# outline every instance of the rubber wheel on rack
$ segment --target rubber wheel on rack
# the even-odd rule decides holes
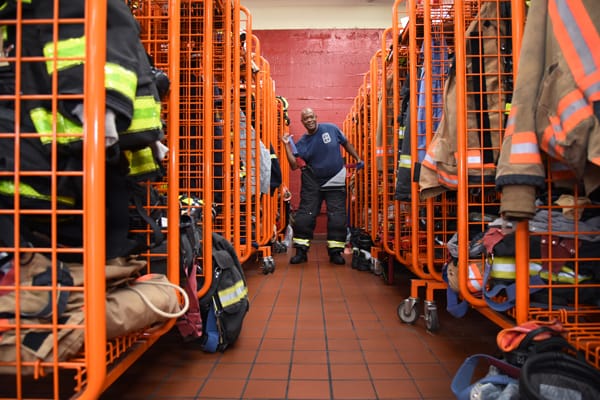
[[[411,306],[409,299],[405,299],[397,308],[397,313],[401,321],[405,323],[412,324],[417,320],[418,316],[417,304],[416,303]]]
[[[273,259],[271,258],[265,258],[263,261],[262,268],[262,272],[266,275],[270,273],[273,273],[275,269],[275,264]]]
[[[435,332],[439,330],[440,328],[439,318],[438,315],[437,308],[435,305],[431,305],[426,307],[425,318],[426,326],[427,330],[431,332]]]

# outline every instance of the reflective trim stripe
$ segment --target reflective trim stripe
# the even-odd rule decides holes
[[[46,67],[48,74],[52,74],[55,72],[80,65],[84,63],[86,48],[85,36],[77,38],[71,38],[59,41],[55,43],[51,42],[47,43],[43,48],[43,54],[49,60],[46,60]]]
[[[309,247],[310,245],[310,240],[308,239],[293,238],[293,242],[294,244]]]
[[[472,169],[479,169],[477,170],[486,169],[494,169],[496,164],[490,163],[482,163],[481,150],[467,150],[467,168]],[[455,153],[455,158],[458,159],[458,153]]]
[[[517,114],[518,107],[512,107],[509,115],[506,122],[504,136],[505,138],[514,134],[515,122],[515,121]]]
[[[467,153],[467,168],[480,168],[482,165],[481,160],[481,155],[479,151],[477,150],[468,150]]]
[[[22,196],[34,199],[47,201],[50,202],[53,197],[49,195],[45,195],[38,192],[31,186],[21,182],[19,184],[19,188],[18,193]],[[12,181],[0,181],[0,193],[8,196],[12,196],[17,192],[15,183]],[[75,206],[75,199],[70,197],[62,196],[57,196],[56,199],[58,202],[64,204],[68,206]]]
[[[37,132],[40,136],[40,141],[44,144],[52,143],[54,130],[52,125],[56,124],[56,136],[59,144],[67,144],[73,142],[82,140],[83,127],[66,118],[58,112],[54,117],[51,112],[44,108],[38,107],[30,111],[30,116]]]
[[[570,283],[568,284],[580,283],[591,279],[593,277],[579,274],[576,278],[574,270],[567,266],[562,266],[560,271],[557,273],[550,273],[546,270],[540,271],[539,275],[542,279],[549,280],[550,277],[553,282],[560,283]]]
[[[422,165],[427,167],[433,170],[437,170],[437,164],[436,162],[430,154],[428,151],[423,159],[422,164]]]
[[[271,159],[276,159],[278,158],[276,154],[275,153],[271,153],[270,156]]]
[[[600,100],[600,76],[597,72],[600,68],[600,55],[597,50],[600,46],[600,36],[595,28],[594,24],[581,0],[553,0],[548,3],[548,10],[555,36],[563,53],[564,57],[575,80],[589,101],[595,101]]]
[[[550,124],[544,129],[541,140],[540,147],[549,154],[552,158],[562,159],[564,155],[564,149],[558,142],[560,138],[565,136],[565,134],[561,127],[557,116],[550,116],[549,119]]]
[[[159,164],[156,161],[151,148],[147,147],[142,149],[134,151],[123,151],[124,156],[126,157],[129,162],[129,168],[130,170],[129,175],[133,176],[137,176],[154,172],[158,171],[160,168]]]
[[[377,156],[383,156],[385,153],[384,148],[382,147],[376,147],[375,154]]]
[[[327,242],[327,247],[331,249],[337,249],[342,248],[342,250],[345,246],[345,242],[329,240]]]
[[[523,132],[515,132],[512,136],[512,141],[509,162],[517,164],[524,164],[535,163],[540,164],[542,163],[539,146],[537,144],[537,137],[534,131],[527,131]]]
[[[238,280],[234,285],[224,289],[218,291],[218,296],[221,304],[223,308],[227,308],[229,306],[237,303],[246,298],[248,294],[248,289],[242,280]]]
[[[515,280],[515,258],[511,257],[494,257],[492,261],[490,276],[494,278],[503,279],[508,279]],[[529,272],[530,276],[537,275],[542,269],[542,265],[537,263],[529,262]]]
[[[155,100],[153,96],[142,96],[135,99],[133,115],[130,125],[125,133],[126,134],[151,130],[160,129],[162,128],[162,122],[160,117],[161,113],[161,104]]]
[[[438,178],[439,182],[445,185],[450,188],[456,188],[458,185],[458,177],[456,176],[440,170],[437,171],[438,175]]]
[[[405,130],[407,129],[403,126],[400,126],[398,130],[398,139],[404,139],[405,135]]]
[[[470,292],[474,293],[481,292],[483,285],[483,278],[481,274],[481,270],[479,268],[478,264],[472,263],[468,265],[468,275],[467,286]]]
[[[113,90],[123,95],[132,102],[134,102],[138,82],[137,75],[134,71],[129,70],[117,64],[107,62],[105,65],[105,86],[107,90]]]
[[[46,62],[46,67],[49,74],[77,66],[84,63],[86,48],[86,38],[84,36],[77,38],[73,38],[62,40],[56,43],[52,42],[45,45],[43,49],[44,56],[49,59]],[[137,74],[133,71],[125,68],[115,63],[107,62],[104,67],[105,77],[105,87],[109,90],[114,90],[133,102],[134,100],[137,87]]]
[[[400,168],[409,168],[410,170],[412,163],[412,157],[409,155],[401,155],[399,159],[399,160],[398,164]]]
[[[574,129],[581,122],[594,114],[592,106],[585,100],[582,93],[578,90],[575,90],[560,99],[557,106],[557,113],[560,117],[560,122],[564,131],[568,132]]]

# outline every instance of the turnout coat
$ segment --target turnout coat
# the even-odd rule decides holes
[[[600,51],[600,37],[598,30],[600,23],[600,9],[595,0],[550,0],[531,2],[524,33],[515,91],[497,168],[496,185],[502,191],[501,212],[506,218],[525,219],[534,217],[536,190],[545,188],[546,174],[557,185],[582,182],[585,193],[589,195],[600,187],[600,126],[597,119],[600,114]]]

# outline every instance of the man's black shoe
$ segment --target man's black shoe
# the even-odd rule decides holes
[[[302,263],[307,262],[307,250],[303,248],[299,247],[297,248],[296,249],[296,255],[291,258],[290,260],[290,264],[298,264]]]
[[[343,265],[345,264],[345,260],[341,254],[342,253],[334,253],[330,255],[330,262],[331,262],[338,265]]]

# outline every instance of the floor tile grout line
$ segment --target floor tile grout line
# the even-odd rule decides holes
[[[346,294],[344,289],[344,285],[340,283],[339,276],[336,272],[336,283],[337,281],[341,292],[341,296],[344,300],[344,304],[348,314],[352,328],[355,334],[363,361],[367,369],[367,371],[372,388],[375,395],[375,400],[379,399],[379,398],[372,375],[370,370],[368,361],[366,358],[363,347],[357,332],[356,331],[356,326],[352,317],[352,311],[348,303]],[[369,305],[371,309],[371,312],[374,312],[371,304],[369,300]],[[356,278],[352,279],[356,281]]]
[[[280,281],[279,287],[271,305],[271,309],[265,325],[253,359],[240,396],[240,400],[244,400],[244,395],[251,380],[252,373],[259,353],[265,340],[265,334],[267,333],[269,324],[273,315],[274,309],[281,292],[281,288],[287,277],[288,277],[289,267],[284,270],[285,272],[284,277]],[[273,273],[268,275],[260,281],[259,289],[255,293],[254,298],[256,298],[260,292],[260,290],[264,288],[270,280],[275,279]],[[282,270],[280,268],[275,270],[279,272],[277,276],[281,275]],[[289,371],[288,373],[288,387],[289,385]],[[286,389],[286,400],[287,398],[287,387]]]
[[[325,313],[325,303],[323,293],[323,279],[321,279],[321,263],[317,261],[317,269],[319,280],[319,290],[321,302],[321,312],[323,323],[323,330],[325,346],[325,352],[327,364],[328,377],[330,394],[330,399],[334,399],[334,392],[332,374],[331,361],[329,351],[329,343],[327,333],[327,319]]]

